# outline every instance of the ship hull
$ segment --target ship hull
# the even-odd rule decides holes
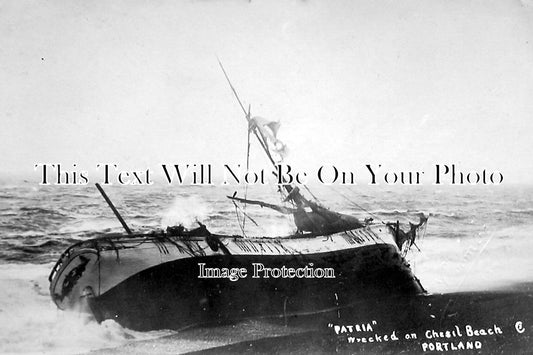
[[[230,237],[214,237],[160,238],[146,240],[141,237],[136,241],[118,238],[114,241],[94,243],[93,247],[82,246],[65,257],[51,278],[51,291],[55,302],[61,308],[81,307],[93,314],[98,321],[113,319],[126,327],[137,330],[176,329],[196,324],[219,323],[237,319],[267,316],[286,316],[315,312],[345,305],[370,298],[393,294],[416,294],[424,291],[385,230],[362,229],[328,236],[313,236],[289,239],[246,239]],[[241,270],[240,277],[229,278],[227,271]],[[221,272],[208,274],[206,270]]]

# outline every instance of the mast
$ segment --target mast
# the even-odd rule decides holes
[[[217,57],[218,62],[224,74],[231,89],[241,108],[243,112],[248,123],[248,128],[252,127],[252,123],[250,115],[246,110],[240,99],[225,70],[219,58]],[[266,140],[264,136],[260,132],[258,133],[255,127],[252,128],[253,132],[267,155],[273,166],[275,167],[275,162],[270,153],[266,145]]]
[[[247,140],[246,161],[246,171],[249,171],[249,166],[250,146],[250,131],[251,130],[247,129]],[[246,212],[245,214],[246,208],[246,202],[244,202],[243,213],[244,218],[243,216],[242,228],[244,232],[246,220]],[[247,118],[249,122],[251,111],[251,105],[249,105],[248,107]],[[246,183],[245,188],[245,194],[244,199],[246,200],[247,196],[248,186]]]
[[[291,201],[296,205],[296,209],[283,209],[279,206],[268,204],[258,201],[237,198],[228,196],[231,200],[252,204],[259,205],[277,210],[278,212],[285,213],[289,211],[293,214],[294,221],[299,231],[326,232],[330,232],[353,229],[363,225],[354,217],[339,213],[330,211],[317,203],[307,200],[300,192],[299,188],[288,183],[283,179],[283,187],[287,193],[284,202]],[[242,110],[248,123],[248,130],[253,132],[274,168],[276,168],[276,163],[269,150],[267,143],[267,139],[261,130],[257,126],[255,121],[250,116],[250,111],[246,111],[219,58],[217,58],[219,64],[230,87]],[[311,211],[306,211],[304,207],[309,207]]]
[[[95,184],[97,188],[102,195],[105,200],[108,204],[123,227],[128,235],[132,235],[132,232],[118,211],[105,192],[98,182]]]
[[[230,80],[228,75],[225,70],[219,58],[217,56],[217,60],[232,91],[243,112],[248,123],[248,130],[253,132],[264,151],[268,158],[274,168],[276,168],[276,163],[271,154],[268,148],[266,139],[260,130],[254,125],[252,120],[250,116],[250,111],[247,112],[235,89]],[[287,183],[283,180],[283,187],[286,191],[288,195],[286,200],[290,198],[290,200],[294,201],[297,205],[301,205],[303,203],[309,204],[309,202],[300,194],[298,189]]]
[[[235,201],[270,208],[282,213],[288,214],[292,213],[294,217],[294,221],[297,226],[299,231],[309,231],[317,233],[333,233],[363,227],[364,225],[356,217],[338,212],[331,211],[317,202],[307,200],[300,192],[299,188],[288,183],[282,178],[282,185],[287,194],[283,202],[292,201],[296,206],[296,208],[288,208],[254,200],[248,200],[245,195],[245,199],[227,196],[235,205]],[[235,89],[219,58],[217,57],[219,65],[232,91],[244,114],[248,124],[247,159],[246,165],[248,170],[249,166],[250,132],[253,132],[275,170],[277,165],[268,148],[267,139],[257,125],[255,121],[251,118],[250,109],[246,110]],[[427,223],[427,217],[423,222],[421,217],[421,222],[410,232],[414,234],[416,230]],[[308,188],[304,185],[307,191],[317,200],[315,196],[310,192]],[[396,230],[400,231],[398,221],[396,225]],[[309,207],[311,212],[306,211],[303,207]],[[244,235],[244,221],[242,227]],[[414,239],[410,242],[414,245]]]

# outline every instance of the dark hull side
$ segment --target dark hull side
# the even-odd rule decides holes
[[[250,317],[291,315],[316,312],[353,303],[359,300],[391,294],[417,294],[423,292],[423,288],[394,248],[386,244],[378,244],[351,249],[312,254],[264,256],[250,255],[216,255],[187,258],[160,264],[142,271],[130,277],[99,296],[88,297],[88,303],[97,320],[114,319],[122,325],[134,330],[176,329],[195,324],[217,323]],[[301,268],[312,263],[314,268],[334,268],[335,278],[252,278],[253,263],[261,263],[270,268]],[[247,268],[248,276],[235,281],[224,278],[199,278],[199,262],[210,268]]]

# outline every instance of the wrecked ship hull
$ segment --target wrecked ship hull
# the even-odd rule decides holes
[[[349,304],[358,300],[389,294],[416,294],[425,292],[400,254],[390,230],[380,224],[329,235],[305,234],[282,238],[244,238],[236,236],[204,235],[172,236],[165,233],[140,234],[129,236],[120,235],[90,240],[74,245],[63,254],[50,276],[52,298],[60,309],[77,309],[93,314],[98,321],[113,319],[125,327],[138,330],[175,329],[192,325],[263,316],[285,316],[316,312]],[[208,278],[205,269],[218,270],[245,269],[247,276],[232,280],[224,275]],[[202,274],[201,265],[205,268]]]

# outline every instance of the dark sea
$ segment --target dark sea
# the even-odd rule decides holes
[[[0,353],[84,353],[100,349],[149,344],[158,353],[180,353],[227,344],[228,338],[251,337],[264,333],[273,335],[287,333],[283,326],[257,320],[249,320],[244,323],[212,328],[207,338],[205,329],[190,330],[184,337],[173,331],[134,332],[110,320],[99,324],[84,315],[57,310],[50,298],[48,276],[52,267],[64,250],[73,243],[111,232],[121,232],[122,228],[94,186],[42,186],[28,182],[19,184],[2,183],[0,189],[0,344]],[[363,219],[370,216],[376,221],[418,222],[417,214],[423,212],[430,215],[427,230],[409,256],[411,266],[425,288],[432,294],[446,294],[462,292],[496,292],[510,290],[533,281],[533,186],[509,186],[504,184],[499,186],[365,186],[337,187],[318,186],[312,191],[323,204],[334,210],[352,214]],[[234,193],[235,187],[205,186],[172,186],[156,184],[152,186],[103,186],[131,228],[136,231],[147,231],[181,223],[192,227],[198,219],[213,232],[228,234],[241,234],[234,205],[225,197]],[[264,208],[248,206],[246,211],[261,227],[247,221],[246,234],[250,236],[276,236],[289,234],[294,229],[291,219]],[[273,185],[248,190],[248,198],[259,198],[272,203],[280,203]],[[238,187],[239,196],[243,196],[245,189]],[[487,306],[486,313],[494,311]],[[168,339],[175,339],[170,346]],[[509,314],[518,318],[521,314]]]

